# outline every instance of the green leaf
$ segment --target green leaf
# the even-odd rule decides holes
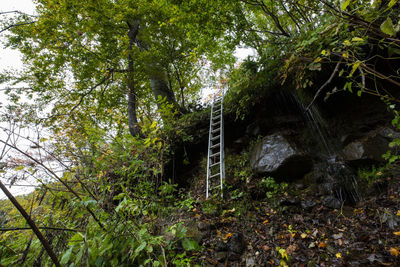
[[[350,4],[350,0],[343,0],[345,1],[341,1],[341,5],[340,6],[341,10],[345,10],[348,6]]]
[[[187,238],[186,238],[182,240],[182,244],[183,248],[187,251],[194,250],[198,250],[199,248],[199,244],[194,240]]]
[[[353,37],[352,40],[352,42],[362,42],[365,40],[363,38],[357,37]]]
[[[136,248],[135,253],[137,255],[146,247],[147,243],[148,242],[143,241],[145,242],[143,242]]]
[[[61,259],[60,262],[60,263],[62,266],[66,265],[71,257],[73,249],[73,247],[70,247],[64,254]]]
[[[25,166],[23,165],[21,165],[16,167],[15,166],[14,170],[17,171],[23,170]]]
[[[380,27],[381,31],[388,35],[393,36],[395,34],[395,30],[393,24],[393,23],[390,17],[388,17],[381,25]]]
[[[388,4],[388,8],[392,8],[398,1],[399,0],[391,0]]]
[[[352,82],[346,82],[344,87],[344,91],[346,91],[347,88],[352,94],[352,90],[351,85],[352,87]]]

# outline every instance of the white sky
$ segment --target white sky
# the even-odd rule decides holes
[[[0,72],[7,69],[21,69],[22,67],[21,57],[19,52],[14,50],[8,49],[3,49],[2,41],[4,40],[4,35],[6,32],[0,33]],[[0,0],[0,12],[12,11],[16,10],[30,14],[33,14],[34,8],[34,3],[30,0]],[[10,192],[15,195],[18,195],[30,192],[35,188],[31,187],[22,187],[17,186],[9,188]],[[4,96],[3,92],[0,92],[0,106],[5,106],[6,97]],[[5,198],[5,195],[0,191],[0,199]],[[3,139],[1,135],[3,134],[0,132],[0,138]],[[29,184],[29,180],[25,183],[23,184]],[[0,89],[5,86],[0,85]],[[6,183],[5,181],[2,182]]]

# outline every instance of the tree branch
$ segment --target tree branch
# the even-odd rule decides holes
[[[322,91],[327,85],[331,83],[332,80],[338,71],[340,65],[343,59],[341,58],[337,63],[334,70],[329,78],[318,90],[314,96],[313,100],[311,102],[306,109],[306,111],[308,111],[318,97]]]
[[[56,255],[48,242],[44,237],[34,222],[19,203],[14,197],[8,190],[0,180],[0,188],[5,194],[25,219],[42,244],[48,254],[52,260],[56,267],[61,267],[61,265]]]
[[[15,24],[10,25],[5,28],[4,27],[1,31],[0,29],[0,33],[1,33],[10,29],[11,28],[21,26],[35,23],[37,21],[30,21],[32,22],[27,22],[23,23]]]

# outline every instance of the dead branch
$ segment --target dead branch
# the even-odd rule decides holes
[[[342,57],[337,63],[334,70],[329,78],[318,90],[314,96],[313,100],[311,102],[306,109],[306,111],[308,111],[320,94],[325,87],[330,84],[332,80],[338,71],[340,65],[342,61]]]

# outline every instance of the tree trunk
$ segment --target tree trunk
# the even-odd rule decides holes
[[[128,123],[130,134],[134,136],[140,135],[141,131],[138,123],[137,116],[136,106],[137,102],[135,91],[134,76],[134,63],[132,55],[132,49],[139,29],[139,25],[138,21],[134,21],[134,23],[132,24],[128,22],[129,32],[128,30],[129,41],[129,45],[128,49],[129,53],[128,60],[128,75],[127,79],[128,95],[128,105],[127,109],[128,113]]]
[[[157,66],[157,63],[153,63],[149,62],[147,66],[149,74],[150,84],[154,97],[157,102],[158,107],[161,108],[158,101],[160,97],[165,99],[168,103],[172,104],[178,110],[182,110],[176,100],[175,95],[172,89],[168,85],[166,71],[159,66]],[[141,51],[149,50],[149,45],[144,42],[140,40],[136,40],[136,44]]]

